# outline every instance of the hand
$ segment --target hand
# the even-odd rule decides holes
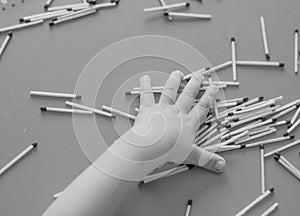
[[[194,75],[184,88],[177,101],[176,101],[178,89],[184,75],[180,71],[176,71],[171,74],[166,83],[158,104],[155,103],[151,85],[151,80],[149,76],[143,76],[140,80],[140,110],[132,130],[137,134],[141,135],[148,138],[146,143],[149,147],[153,144],[153,148],[149,148],[149,158],[165,153],[169,154],[168,162],[192,164],[203,167],[212,171],[219,172],[223,171],[226,163],[224,159],[218,155],[207,151],[193,144],[197,130],[204,121],[216,95],[219,89],[215,86],[210,86],[197,104],[192,108],[194,100],[198,93],[204,78],[200,73]]]
[[[200,73],[195,73],[185,87],[177,99],[177,93],[184,74],[179,71],[172,72],[165,85],[158,103],[155,102],[151,84],[151,79],[148,75],[140,78],[140,110],[132,128],[120,137],[110,148],[110,154],[104,154],[99,164],[102,168],[105,160],[113,157],[110,167],[106,168],[107,172],[124,179],[132,178],[136,180],[143,177],[159,166],[167,162],[173,162],[179,164],[183,163],[196,165],[215,172],[221,172],[225,168],[226,162],[221,156],[205,150],[195,145],[194,142],[197,130],[205,120],[218,90],[217,86],[210,86],[195,106],[193,106],[194,101],[198,93],[204,78]]]

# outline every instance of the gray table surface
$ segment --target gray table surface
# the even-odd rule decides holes
[[[58,92],[72,92],[79,74],[90,59],[98,52],[112,43],[122,39],[138,35],[164,35],[184,41],[197,49],[214,65],[227,61],[230,57],[229,41],[231,36],[235,36],[237,41],[237,54],[239,59],[247,59],[264,60],[264,56],[260,29],[259,16],[264,15],[266,21],[271,59],[286,62],[285,70],[254,68],[238,68],[240,87],[226,89],[226,99],[242,96],[255,97],[261,95],[269,98],[281,95],[285,97],[281,103],[286,103],[300,97],[299,78],[293,73],[293,30],[299,26],[299,15],[300,2],[296,0],[285,1],[275,0],[256,1],[213,0],[200,2],[196,0],[191,0],[191,7],[189,11],[212,14],[212,21],[200,21],[178,20],[171,23],[159,14],[144,14],[143,8],[160,5],[158,1],[121,0],[120,5],[114,9],[105,10],[98,14],[50,29],[47,24],[41,25],[16,32],[12,40],[0,61],[0,137],[1,141],[0,162],[1,167],[34,141],[38,141],[40,145],[37,150],[0,177],[0,215],[11,216],[29,216],[40,215],[53,200],[52,195],[59,192],[90,164],[82,152],[75,137],[71,117],[67,115],[40,114],[39,106],[64,106],[63,100],[30,98],[29,91],[35,89],[52,90]],[[223,154],[229,164],[223,174],[214,174],[199,168],[143,186],[129,194],[117,211],[115,215],[183,215],[187,199],[192,198],[194,203],[191,215],[214,216],[232,216],[260,194],[260,179],[259,152],[257,148],[245,151],[239,151]],[[280,202],[279,210],[273,215],[297,216],[300,211],[300,192],[299,181],[291,175],[271,158],[266,160],[267,187],[275,187],[276,191],[273,196],[257,206],[249,215],[259,215],[274,202]],[[169,72],[177,67],[171,62],[160,62],[154,59],[148,58],[139,62],[133,61],[119,67],[111,75],[117,84],[127,77],[117,73],[134,74],[149,70],[157,70]],[[19,17],[40,12],[45,1],[37,1],[1,15],[0,27],[17,23]],[[106,141],[112,141],[117,138],[117,134],[111,131],[112,123],[107,119],[99,118],[97,122],[100,130],[106,131]],[[115,84],[106,83],[103,87],[105,93],[100,95],[96,101],[98,106],[109,101],[116,87]],[[299,146],[284,153],[296,166],[300,167]],[[229,80],[231,76],[231,68],[218,73],[220,79]],[[279,136],[285,131],[283,127],[272,137]],[[275,144],[266,148],[270,149],[283,144]],[[57,5],[66,1],[54,1]],[[295,132],[298,139],[299,127]],[[168,0],[169,3],[178,1]]]

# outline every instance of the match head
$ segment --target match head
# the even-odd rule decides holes
[[[279,67],[284,67],[285,65],[285,63],[281,62],[280,64],[279,62]]]
[[[38,143],[33,143],[32,145],[34,148],[37,147]]]
[[[286,124],[290,124],[290,120],[286,120]]]
[[[270,107],[275,107],[276,105],[275,104],[271,104]]]
[[[225,126],[227,129],[231,128],[231,125],[225,125]]]
[[[193,169],[195,166],[193,164],[190,164],[186,165],[189,169]]]
[[[234,122],[238,122],[239,120],[239,118],[235,118],[231,120]]]
[[[230,41],[233,42],[235,41],[235,38],[233,37],[231,37]]]
[[[44,112],[45,111],[47,111],[47,108],[45,107],[40,107],[40,110]]]
[[[127,95],[131,95],[131,91],[126,91],[125,94]]]
[[[216,99],[215,98],[216,102],[220,102],[222,100],[220,99]]]
[[[193,202],[190,198],[187,203],[187,205],[192,205]]]
[[[242,102],[246,102],[250,99],[248,97],[244,97],[246,98],[243,98]]]
[[[81,97],[81,95],[76,95],[75,97],[76,99],[80,99]]]
[[[243,143],[240,147],[240,149],[246,148],[246,145],[244,144]]]
[[[55,23],[51,22],[49,24],[50,27],[54,26],[54,24]]]
[[[228,116],[229,116],[229,117],[234,115],[234,113],[230,112],[226,115]]]
[[[55,19],[52,19],[52,22],[57,21],[57,18],[53,18]]]
[[[242,109],[240,108],[238,109],[235,110],[237,111],[242,111]]]
[[[49,7],[49,5],[47,4],[46,5],[45,3],[44,8],[46,11]]]
[[[210,70],[210,67],[206,67],[205,70]]]
[[[241,102],[237,102],[237,106],[238,106],[244,103],[243,101],[239,101]]]
[[[189,7],[190,6],[190,2],[186,2],[186,7]]]
[[[264,149],[264,145],[260,145],[259,147],[260,149]]]
[[[258,99],[260,101],[264,100],[264,96],[259,96]]]
[[[269,54],[265,54],[266,59],[269,60],[270,60],[270,55]]]
[[[166,12],[165,11],[164,16],[169,16],[169,14],[170,13]]]
[[[272,192],[274,191],[274,188],[270,188],[269,191]]]
[[[290,133],[286,132],[282,135],[284,136],[288,136],[289,134]]]
[[[300,31],[297,29],[295,29],[294,32],[297,33]]]
[[[262,117],[260,118],[262,121],[266,121],[267,120],[266,117]]]
[[[206,126],[211,126],[211,122],[208,122],[204,124],[208,125]]]
[[[9,37],[12,37],[13,36],[13,32],[11,30],[8,34]]]
[[[277,120],[277,118],[272,118],[272,123],[276,122]]]
[[[23,18],[19,18],[19,22],[24,22],[24,19]]]
[[[274,158],[277,162],[279,159],[280,158],[276,155],[275,154]]]
[[[294,139],[295,137],[296,136],[292,135],[291,134],[290,139]]]

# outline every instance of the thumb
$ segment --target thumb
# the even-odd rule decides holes
[[[192,164],[214,172],[220,173],[221,172],[225,169],[226,163],[225,159],[222,157],[214,153],[207,151],[202,148],[201,148],[196,145],[194,145],[192,150],[191,152],[184,162],[184,164]]]

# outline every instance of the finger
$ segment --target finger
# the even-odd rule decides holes
[[[150,76],[146,75],[145,75],[140,78],[140,106],[146,106],[150,107],[155,104],[154,95],[152,89],[151,83],[151,79]]]
[[[183,73],[179,71],[176,71],[172,72],[165,84],[164,88],[161,95],[159,103],[163,105],[172,104],[174,104],[177,96],[178,89],[180,85],[181,81],[183,77]]]
[[[193,149],[189,156],[188,157],[184,162],[184,164],[192,164],[214,172],[220,173],[221,172],[225,169],[226,163],[225,159],[222,157],[214,153],[210,152],[207,151],[202,148],[198,147],[199,146],[194,145]]]
[[[194,100],[197,95],[199,91],[204,78],[201,74],[202,73],[195,73],[187,84],[183,90],[176,103],[177,107],[178,105],[179,110],[186,113],[189,112],[194,102]]]
[[[216,86],[212,85],[214,86],[209,86],[201,98],[197,103],[192,109],[189,113],[190,119],[194,120],[195,128],[197,128],[204,122],[211,107],[213,107],[213,103],[215,99],[219,89]]]

